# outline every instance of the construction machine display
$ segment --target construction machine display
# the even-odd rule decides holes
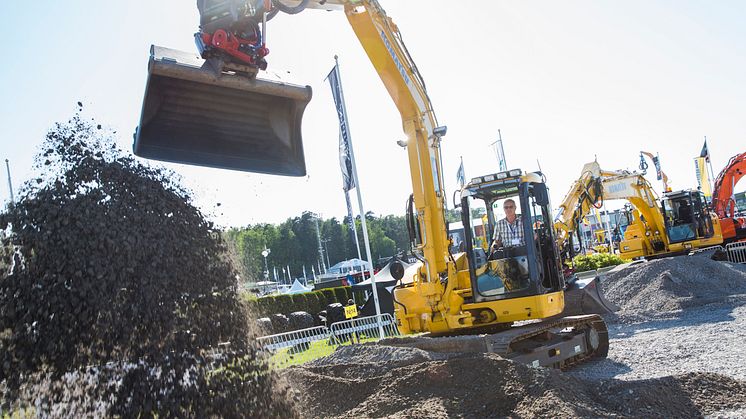
[[[746,153],[742,153],[732,157],[726,166],[717,176],[714,186],[712,201],[711,205],[712,209],[719,218],[725,243],[746,239],[746,215],[737,208],[734,196],[735,186],[746,173]]]
[[[664,193],[661,200],[643,175],[636,172],[602,170],[599,164],[594,161],[584,166],[578,179],[574,182],[559,207],[555,219],[554,225],[558,235],[558,243],[561,248],[568,244],[577,231],[582,218],[590,212],[592,207],[600,208],[605,200],[627,200],[632,205],[627,214],[629,222],[619,246],[620,256],[628,259],[661,257],[687,253],[692,250],[718,245],[724,241],[718,217],[709,210],[702,191],[686,190]]]
[[[475,178],[458,192],[466,238],[464,252],[452,254],[444,212],[446,200],[440,146],[447,129],[439,124],[419,71],[403,43],[399,30],[376,0],[222,1],[198,1],[202,26],[196,37],[200,57],[156,47],[152,48],[148,81],[140,124],[135,137],[134,150],[140,156],[190,164],[283,175],[303,175],[305,171],[300,125],[303,111],[311,96],[310,88],[266,79],[264,70],[268,52],[265,38],[267,21],[279,11],[297,13],[306,8],[343,10],[354,32],[387,89],[401,117],[413,191],[409,202],[408,221],[413,247],[424,263],[414,275],[400,282],[393,291],[397,323],[403,333],[428,332],[433,335],[452,335],[500,331],[487,336],[489,350],[531,365],[566,367],[592,356],[606,356],[608,345],[607,329],[600,315],[586,315],[558,318],[565,306],[564,291],[566,287],[552,224],[552,211],[543,175],[510,170]],[[510,199],[517,207],[511,239],[499,233],[494,209]],[[471,209],[482,208],[489,218],[481,246],[471,226]],[[554,319],[512,327],[515,322],[548,319]]]

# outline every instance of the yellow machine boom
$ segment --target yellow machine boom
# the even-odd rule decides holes
[[[460,191],[466,250],[452,255],[444,213],[446,194],[443,184],[440,143],[447,130],[438,123],[421,75],[404,45],[398,29],[376,0],[344,0],[289,2],[286,7],[342,9],[400,113],[406,144],[413,192],[408,217],[416,254],[421,255],[422,265],[412,277],[404,279],[393,291],[397,320],[403,332],[430,332],[436,334],[459,334],[479,328],[510,328],[513,322],[549,318],[563,313],[565,281],[561,274],[559,254],[554,238],[550,202],[542,174],[511,170],[475,178]],[[265,80],[260,69],[266,64],[261,36],[252,55],[244,57],[244,62],[257,64],[258,68],[223,63],[212,56],[217,51],[204,45],[222,29],[218,23],[227,19],[230,25],[253,18],[264,26],[273,9],[256,14],[268,2],[256,2],[255,8],[245,8],[247,1],[229,0],[201,4],[200,12],[219,10],[212,20],[203,18],[217,32],[197,34],[197,43],[207,61],[176,59],[170,56],[151,60],[148,86],[134,149],[146,157],[215,167],[289,175],[305,174],[299,119],[310,97],[310,88]],[[495,335],[489,350],[535,365],[568,366],[590,356],[605,356],[608,344],[606,328],[600,317],[594,315],[560,319],[521,327]],[[492,208],[505,200],[512,200],[521,210],[520,236],[526,241],[515,239],[487,254],[472,234],[470,205],[474,202],[485,203],[488,219],[483,232],[493,242],[496,223]],[[199,113],[199,104],[188,101],[191,96],[227,110],[240,106],[240,112],[226,116],[219,113]],[[190,130],[183,130],[178,121],[187,121]],[[237,9],[242,15],[230,21]],[[221,34],[230,40],[232,33]]]
[[[708,211],[699,191],[683,191],[666,193],[661,200],[644,176],[636,172],[603,170],[596,161],[584,165],[579,177],[573,184],[560,205],[555,220],[555,228],[558,232],[558,245],[565,246],[567,239],[578,229],[579,221],[605,200],[627,200],[632,206],[629,223],[624,234],[624,239],[620,244],[620,253],[623,258],[657,257],[686,252],[692,249],[708,247],[720,244],[723,240],[719,222],[716,216]],[[684,220],[683,208],[690,208],[689,218]]]

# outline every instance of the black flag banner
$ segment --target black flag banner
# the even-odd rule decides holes
[[[336,64],[327,77],[330,83],[333,97],[340,124],[339,151],[340,164],[343,177],[343,188],[345,192],[355,188],[355,182],[352,173],[352,166],[350,148],[349,127],[345,110],[339,75],[339,68]]]

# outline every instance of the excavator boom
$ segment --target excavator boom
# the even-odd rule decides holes
[[[735,241],[746,238],[746,218],[737,215],[737,209],[734,197],[735,186],[746,173],[746,153],[742,153],[732,157],[726,166],[717,176],[713,192],[713,198],[711,206],[713,210],[719,217],[722,225],[723,235],[726,242]]]
[[[376,0],[197,0],[202,24],[196,38],[199,56],[156,47],[152,48],[144,103],[134,145],[135,154],[145,157],[195,165],[265,173],[297,176],[305,174],[301,133],[302,114],[311,96],[311,88],[268,79],[262,69],[266,67],[268,50],[264,38],[266,22],[279,11],[295,15],[307,7],[342,9],[357,38],[380,77],[401,116],[412,186],[407,215],[414,252],[421,256],[422,265],[393,290],[398,327],[402,332],[429,332],[434,335],[457,334],[508,328],[490,339],[499,353],[530,364],[563,367],[593,356],[605,356],[608,343],[604,321],[596,315],[534,323],[522,328],[510,328],[514,322],[559,316],[564,307],[564,283],[551,222],[551,206],[543,175],[511,170],[472,179],[461,191],[462,220],[466,233],[466,251],[452,255],[444,213],[446,194],[444,186],[440,145],[447,128],[439,125],[423,80],[402,39],[400,31]],[[487,257],[483,248],[476,249],[471,229],[469,205],[481,201],[491,212],[498,199],[510,199],[521,204],[523,242],[516,238]]]

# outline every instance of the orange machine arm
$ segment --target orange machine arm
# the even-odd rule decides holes
[[[746,152],[732,157],[727,165],[719,174],[716,179],[713,194],[713,200],[712,205],[713,209],[720,218],[724,218],[728,217],[733,218],[735,214],[735,202],[733,198],[733,194],[735,186],[746,172]]]

